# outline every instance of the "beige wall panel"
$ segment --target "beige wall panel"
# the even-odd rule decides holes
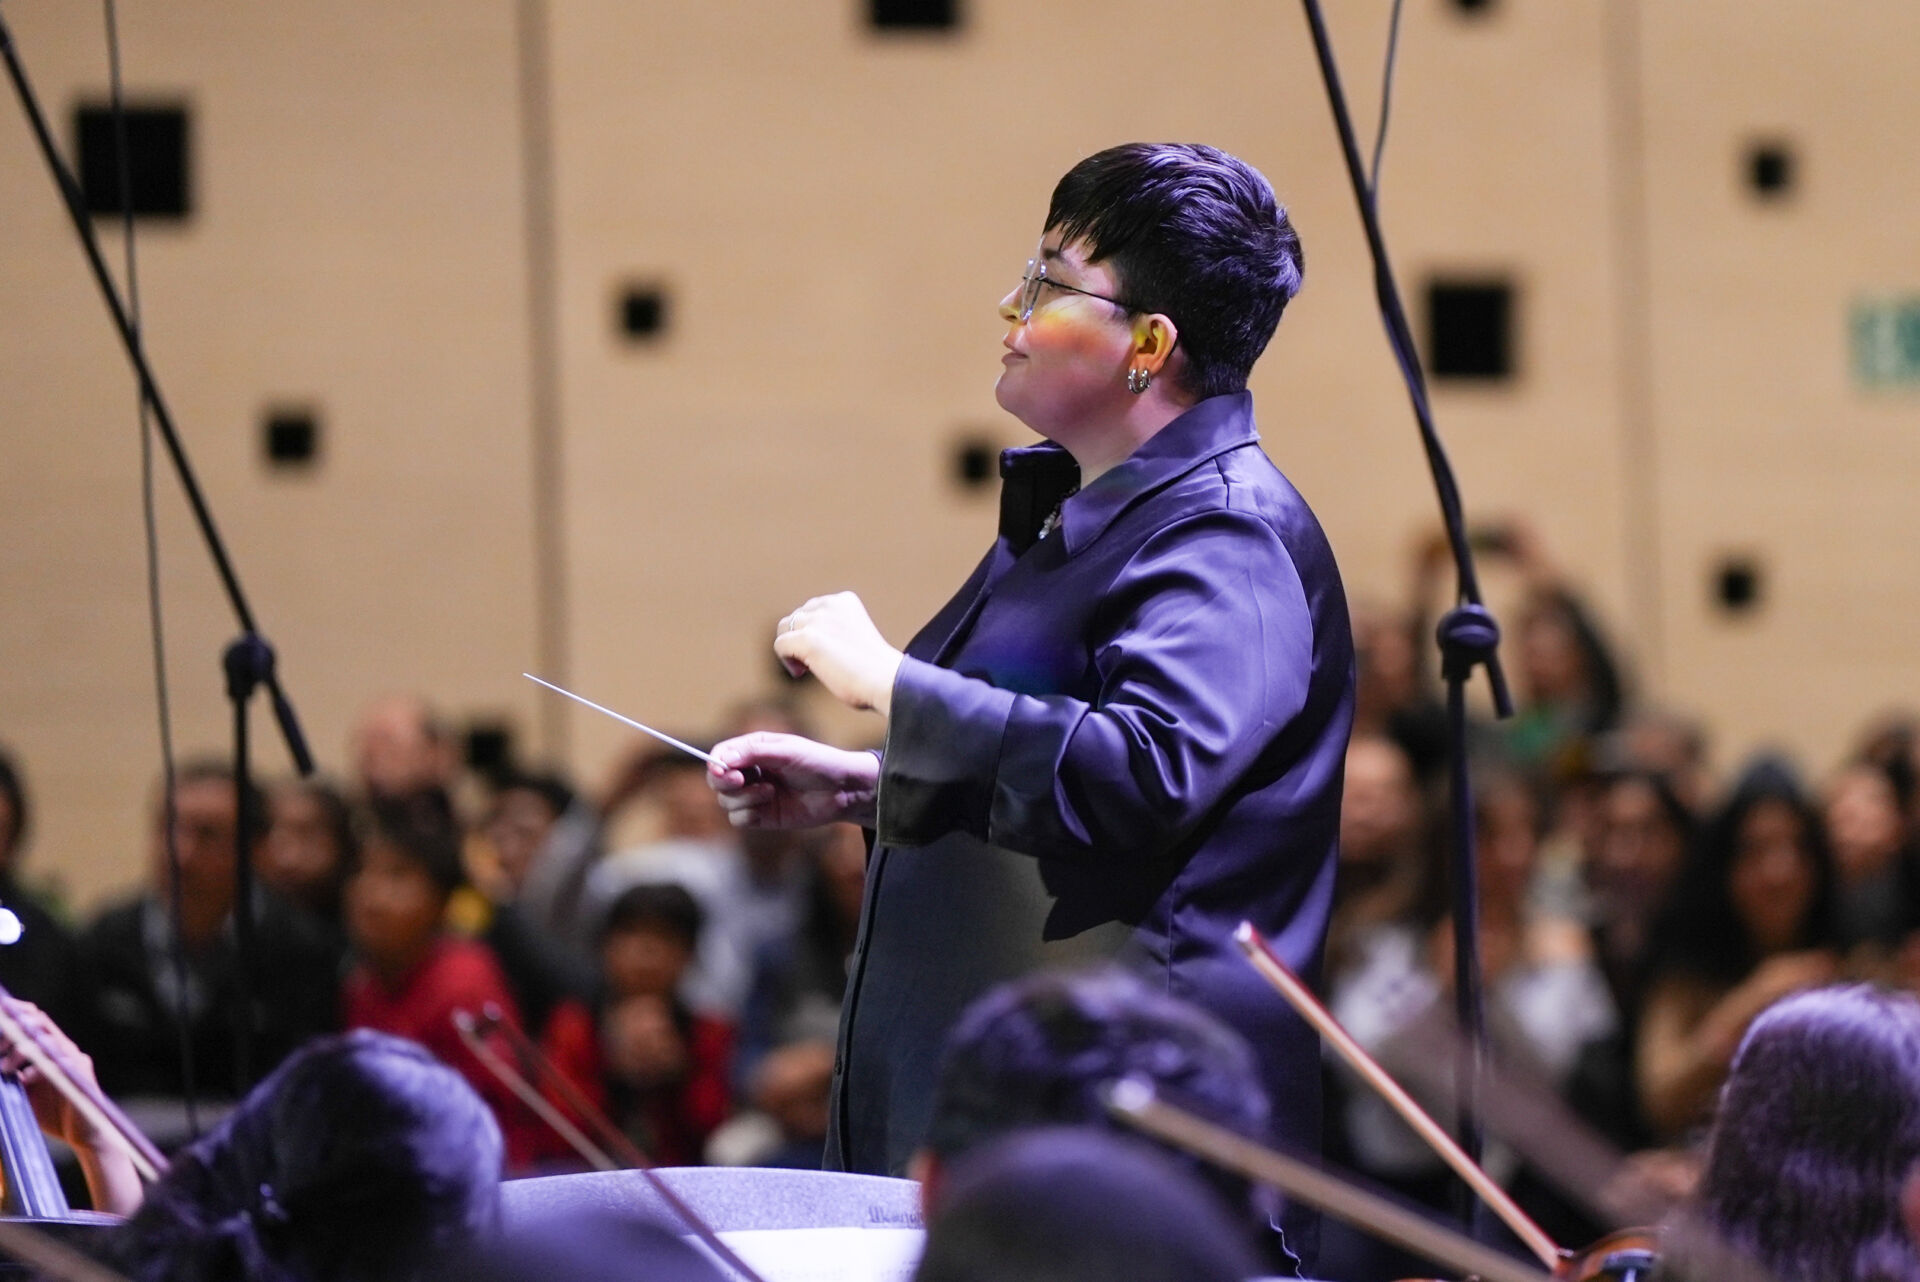
[[[1647,6],[1648,153],[1653,227],[1655,393],[1660,432],[1666,611],[1671,621],[1671,690],[1715,721],[1728,762],[1765,743],[1797,748],[1812,768],[1825,769],[1875,712],[1920,696],[1912,622],[1920,613],[1920,587],[1905,551],[1919,539],[1920,403],[1912,391],[1868,394],[1851,385],[1846,315],[1857,297],[1920,291],[1920,242],[1913,237],[1912,211],[1920,201],[1920,165],[1904,135],[1920,104],[1913,59],[1920,46],[1920,9],[1901,3],[1861,4],[1815,15],[1788,5]],[[1711,567],[1728,551],[1752,553],[1767,570],[1767,599],[1755,617],[1728,621],[1707,604]],[[1799,158],[1799,187],[1779,203],[1755,203],[1743,187],[1746,144],[1768,136],[1789,139]]]
[[[203,2],[120,5],[130,95],[183,95],[192,103],[195,217],[186,226],[142,233],[141,287],[154,362],[323,766],[339,770],[354,709],[383,688],[422,688],[458,711],[532,702],[512,685],[532,646],[524,280],[513,29],[508,6],[440,3],[243,6]],[[0,208],[9,246],[0,263],[0,385],[7,387],[8,456],[0,473],[5,515],[0,731],[25,759],[43,819],[35,860],[62,873],[83,899],[138,877],[145,798],[158,766],[144,600],[132,387],[50,185],[10,100],[0,136]],[[179,745],[188,752],[224,751],[229,730],[217,662],[234,629],[170,473],[159,477],[170,649]],[[105,94],[104,44],[97,5],[9,5],[20,48],[62,132],[75,96]],[[260,466],[257,418],[267,402],[313,402],[324,415],[323,465],[312,477],[273,477]],[[255,718],[264,771],[287,767],[262,705]]]

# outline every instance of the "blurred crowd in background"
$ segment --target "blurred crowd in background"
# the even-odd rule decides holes
[[[145,885],[80,923],[33,890],[58,850],[32,854],[31,762],[0,756],[0,900],[22,920],[21,939],[0,950],[0,982],[48,1011],[94,1059],[101,1087],[121,1100],[230,1099],[305,1040],[340,1028],[366,1027],[416,1039],[465,1075],[501,1120],[510,1174],[579,1169],[580,1158],[480,1064],[452,1025],[458,1009],[518,1026],[657,1163],[815,1167],[822,1157],[839,1006],[859,917],[866,850],[860,828],[738,833],[723,818],[697,759],[639,742],[597,788],[521,762],[474,771],[426,698],[394,695],[369,704],[356,724],[350,779],[272,782],[257,808],[254,996],[261,1018],[241,1066],[233,1016],[239,973],[234,923],[235,781],[219,762],[182,762],[169,799],[156,787]],[[1694,1177],[1690,1151],[1748,1023],[1782,995],[1846,978],[1920,988],[1920,896],[1913,849],[1920,826],[1920,722],[1893,713],[1865,727],[1844,764],[1817,778],[1775,754],[1710,770],[1710,727],[1635,698],[1627,664],[1587,605],[1514,526],[1489,545],[1525,583],[1504,653],[1520,706],[1514,720],[1472,726],[1483,961],[1492,1041],[1500,1069],[1541,1083],[1678,1197]],[[1444,711],[1421,610],[1383,607],[1354,591],[1359,704],[1347,766],[1335,915],[1320,987],[1335,1015],[1391,1069],[1432,1056],[1433,1018],[1452,1004]],[[1329,1065],[1328,1156],[1411,1197],[1444,1207],[1449,1187],[1436,1157],[1364,1087]],[[1562,1240],[1585,1240],[1579,1218],[1523,1158],[1495,1143],[1487,1163]],[[795,699],[778,696],[729,710],[690,738],[710,742],[756,729],[810,733]],[[1447,1083],[1428,1079],[1420,1092],[1445,1116]]]

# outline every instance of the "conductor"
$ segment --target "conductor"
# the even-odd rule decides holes
[[[900,1174],[925,1135],[944,1034],[970,1000],[998,982],[1044,966],[1111,957],[1239,1029],[1260,1056],[1280,1141],[1317,1148],[1320,1107],[1318,1040],[1237,956],[1230,932],[1248,918],[1309,981],[1317,977],[1332,895],[1342,769],[1353,705],[1353,653],[1345,598],[1329,544],[1307,504],[1261,449],[1246,380],[1301,282],[1301,243],[1265,177],[1236,158],[1204,145],[1123,144],[1080,161],[1056,185],[1035,257],[999,307],[1007,326],[997,402],[1045,440],[1004,454],[998,539],[972,575],[902,652],[885,641],[853,593],[812,598],[781,621],[774,649],[791,671],[811,671],[837,699],[888,718],[883,752],[849,752],[791,735],[750,734],[718,744],[708,778],[736,826],[797,827],[851,819],[872,831],[866,897],[841,1020],[827,1164],[840,1170]]]

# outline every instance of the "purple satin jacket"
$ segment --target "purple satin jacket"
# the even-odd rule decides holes
[[[1052,444],[1005,452],[999,539],[969,580],[911,643],[894,687],[864,911],[843,1012],[828,1166],[900,1175],[926,1129],[944,1036],[965,1005],[994,984],[1044,965],[1113,957],[1218,1015],[1249,1038],[1268,1076],[1278,1137],[1317,1150],[1320,1114],[1319,1041],[1239,956],[1230,933],[1250,918],[1301,974],[1316,979],[1331,905],[1344,757],[1352,719],[1354,662],[1345,596],[1329,544],[1307,504],[1260,449],[1248,393],[1206,399],[1164,427],[1123,463],[1075,494],[1078,469],[1067,452]]]

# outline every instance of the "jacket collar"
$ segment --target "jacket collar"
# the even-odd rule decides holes
[[[1250,393],[1244,391],[1205,399],[1166,424],[1128,458],[1077,492],[1079,469],[1065,449],[1051,443],[1004,451],[1000,462],[1003,479],[1000,532],[1017,556],[1033,543],[1044,520],[1059,507],[1058,535],[1069,558],[1096,539],[1134,502],[1227,451],[1257,442]]]

